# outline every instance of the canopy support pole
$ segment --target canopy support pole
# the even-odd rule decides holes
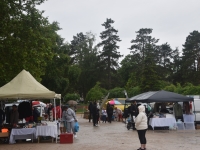
[[[56,107],[55,96],[54,98],[54,109],[55,121],[56,123]]]
[[[60,109],[63,109],[61,107],[61,98],[60,100]],[[60,121],[61,119],[61,113],[62,111],[60,110]]]

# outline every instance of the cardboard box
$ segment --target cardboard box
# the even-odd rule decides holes
[[[60,134],[60,143],[62,144],[69,143],[73,143],[73,134],[71,133],[64,133]]]
[[[5,132],[5,133],[0,132],[0,137],[9,137],[9,132]]]

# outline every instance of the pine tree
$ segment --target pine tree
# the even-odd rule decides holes
[[[101,79],[107,79],[102,82],[102,85],[105,85],[106,88],[109,89],[112,87],[114,80],[113,82],[112,78],[116,72],[116,70],[118,67],[118,59],[123,56],[119,54],[121,53],[116,50],[119,49],[119,45],[118,47],[116,43],[121,41],[118,35],[117,36],[118,31],[112,26],[110,25],[114,23],[115,22],[111,19],[108,19],[101,25],[105,27],[105,31],[101,32],[100,38],[102,39],[102,42],[99,43],[98,46],[103,46],[102,53],[101,51],[100,57],[102,64],[102,66],[101,66],[104,73],[102,77],[104,77]]]

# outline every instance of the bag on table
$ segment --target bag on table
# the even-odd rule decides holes
[[[74,129],[75,132],[78,132],[79,130],[79,123],[77,122],[75,122]]]

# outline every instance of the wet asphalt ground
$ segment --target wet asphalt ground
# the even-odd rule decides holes
[[[93,127],[93,124],[88,122],[88,120],[83,118],[82,114],[77,116],[80,127],[78,134],[77,132],[77,137],[72,144],[65,144],[55,143],[51,143],[51,140],[43,140],[38,144],[36,139],[33,143],[20,141],[15,144],[0,144],[0,150],[68,150],[126,150],[137,150],[140,145],[138,138],[137,131],[130,129],[128,131],[124,123],[120,122],[104,123],[100,123],[100,126],[96,127]],[[190,131],[177,131],[155,130],[157,131],[148,130],[146,135],[147,141],[147,150],[200,150],[200,130]]]

